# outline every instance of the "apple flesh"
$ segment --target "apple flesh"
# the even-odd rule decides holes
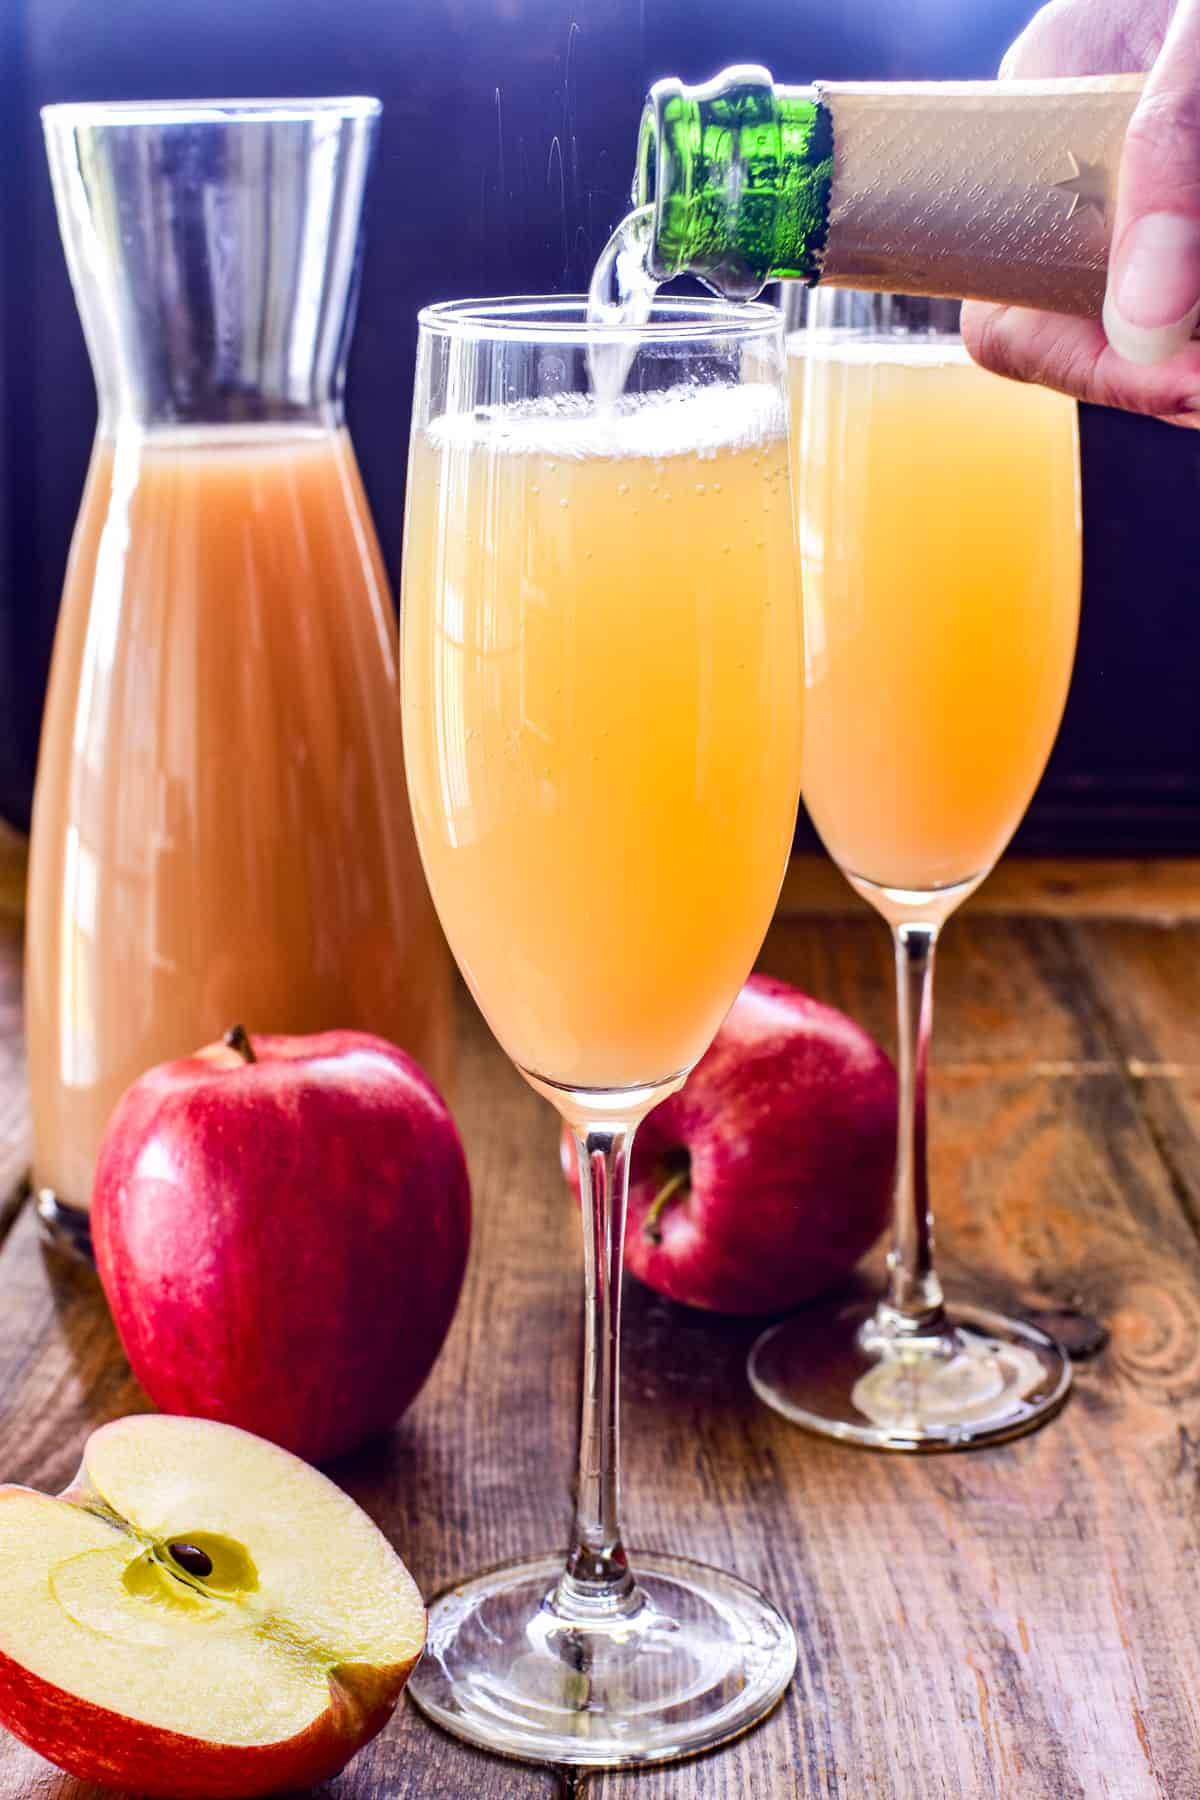
[[[417,1587],[386,1539],[351,1499],[321,1474],[280,1448],[231,1427],[207,1421],[149,1415],[118,1420],[91,1435],[76,1483],[57,1499],[16,1485],[0,1487],[0,1724],[79,1779],[145,1795],[220,1800],[293,1791],[333,1777],[389,1719],[424,1644],[425,1612]]]
[[[469,1183],[460,1139],[444,1102],[413,1060],[393,1045],[364,1033],[338,1031],[307,1037],[241,1035],[150,1071],[128,1089],[109,1123],[99,1154],[93,1191],[92,1229],[98,1269],[125,1351],[142,1386],[163,1411],[219,1419],[267,1437],[313,1462],[336,1457],[391,1426],[419,1391],[436,1359],[455,1311],[465,1269],[470,1229]]]
[[[679,1091],[652,1111],[638,1128],[632,1153],[625,1267],[663,1296],[694,1307],[732,1314],[768,1313],[793,1308],[838,1284],[877,1239],[889,1218],[896,1137],[897,1083],[891,1062],[878,1044],[848,1017],[774,978],[755,974],[746,983],[710,1048]],[[562,1154],[565,1175],[578,1188],[573,1140],[564,1132]]]

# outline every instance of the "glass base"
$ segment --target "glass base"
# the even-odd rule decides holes
[[[61,1252],[92,1267],[96,1266],[91,1238],[89,1215],[85,1210],[60,1199],[54,1191],[48,1188],[38,1188],[35,1193],[35,1207],[41,1235],[44,1241]]]
[[[443,1593],[430,1606],[427,1648],[406,1689],[427,1718],[468,1743],[518,1760],[591,1767],[656,1763],[691,1755],[740,1735],[761,1720],[781,1698],[794,1672],[797,1645],[789,1623],[761,1594],[735,1577],[687,1559],[645,1555],[634,1560],[638,1583],[631,1609],[580,1627],[561,1618],[552,1607],[563,1559],[548,1557],[489,1570]]]
[[[764,1403],[809,1430],[867,1447],[909,1452],[967,1449],[1003,1441],[1034,1429],[1061,1408],[1071,1385],[1069,1357],[1052,1338],[1034,1326],[979,1307],[951,1306],[939,1331],[916,1337],[888,1329],[888,1309],[844,1300],[810,1308],[765,1332],[751,1349],[748,1370],[751,1386]]]

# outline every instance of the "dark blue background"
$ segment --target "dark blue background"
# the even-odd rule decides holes
[[[368,208],[368,248],[349,392],[351,421],[389,565],[397,570],[416,308],[428,300],[472,293],[579,288],[624,203],[642,94],[664,72],[700,80],[731,60],[765,60],[779,78],[988,75],[1032,8],[1030,0],[504,0],[103,0],[0,0],[0,720],[0,813],[27,820],[41,701],[62,574],[94,420],[92,384],[57,238],[36,109],[51,100],[370,92],[385,101],[382,140]],[[1020,839],[1028,847],[1063,850],[1200,849],[1200,606],[1194,573],[1200,548],[1200,438],[1146,421],[1085,411],[1086,598],[1077,677],[1057,751]]]

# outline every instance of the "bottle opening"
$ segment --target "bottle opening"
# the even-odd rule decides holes
[[[635,208],[656,203],[657,194],[658,158],[658,128],[657,109],[651,97],[644,107],[640,126],[635,177],[631,198]]]
[[[668,78],[653,84],[647,96],[640,125],[636,167],[632,198],[635,209],[653,207],[654,213],[647,268],[658,282],[671,279],[683,265],[664,261],[662,251],[664,198],[669,199],[684,178],[684,172],[672,158],[668,122],[685,101],[685,90],[679,80]]]

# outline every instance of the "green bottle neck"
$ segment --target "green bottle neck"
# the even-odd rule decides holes
[[[662,281],[684,272],[696,275],[729,299],[752,299],[769,281],[785,278],[817,280],[826,239],[833,160],[831,116],[813,88],[776,87],[767,69],[747,65],[728,69],[706,86],[686,87],[674,80],[659,81],[650,91],[641,122],[634,202],[656,208],[651,272]]]

